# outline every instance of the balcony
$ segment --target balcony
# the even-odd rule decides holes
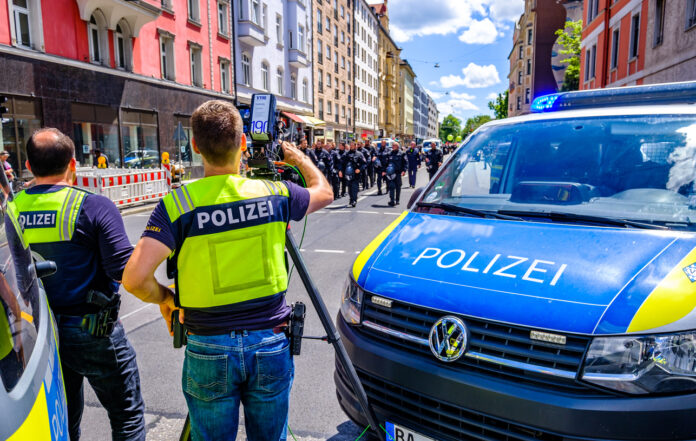
[[[141,28],[146,24],[156,20],[160,15],[163,10],[143,0],[76,0],[81,20],[89,22],[91,17],[95,10],[99,9],[104,15],[107,22],[107,29],[114,29],[123,18],[131,28],[133,37],[137,37]]]
[[[244,43],[253,46],[260,46],[265,45],[268,39],[265,35],[262,27],[251,21],[247,20],[239,20],[237,28],[238,32],[238,39]]]
[[[289,64],[293,67],[297,68],[308,67],[308,62],[307,55],[302,51],[298,49],[292,48],[289,51]]]

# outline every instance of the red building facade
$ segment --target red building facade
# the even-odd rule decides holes
[[[584,5],[580,81],[580,89],[588,89],[643,84],[645,75],[647,34],[650,0],[585,0]]]
[[[9,96],[10,113],[3,119],[1,145],[10,152],[12,165],[20,171],[25,158],[24,147],[31,132],[42,126],[56,127],[71,135],[77,147],[76,157],[84,165],[91,165],[95,149],[108,155],[110,165],[121,167],[145,167],[159,165],[159,154],[168,150],[173,157],[198,167],[201,159],[190,150],[190,114],[201,102],[213,98],[231,99],[234,86],[231,0],[11,0],[0,5],[0,94]],[[180,122],[188,134],[187,139],[174,141],[173,132]]]

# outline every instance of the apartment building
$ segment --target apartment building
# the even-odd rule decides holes
[[[419,142],[427,137],[428,121],[428,95],[424,88],[419,84],[418,80],[414,80],[414,95],[413,114],[414,136]]]
[[[314,24],[312,31],[314,41],[313,50],[314,102],[314,116],[326,123],[314,129],[314,137],[330,140],[345,140],[353,137],[353,117],[354,107],[352,94],[353,72],[353,0],[314,0],[313,5]]]
[[[508,57],[510,61],[509,86],[509,104],[508,115],[513,116],[528,113],[531,103],[535,97],[558,91],[558,86],[552,66],[553,48],[557,38],[555,34],[556,30],[563,28],[566,18],[566,10],[562,3],[555,0],[525,0],[525,9],[515,27],[513,34],[513,47]]]
[[[400,56],[401,50],[390,36],[388,12],[386,3],[370,4],[370,6],[379,20],[379,43],[378,47],[379,53],[379,92],[378,96],[379,104],[379,137],[395,137],[399,126],[398,111],[398,98],[400,91],[399,79],[400,67]]]
[[[407,60],[401,60],[399,67],[399,87],[397,88],[398,94],[398,134],[401,139],[411,139],[414,135],[414,82],[416,76]]]
[[[358,138],[365,139],[374,139],[378,128],[379,92],[379,22],[374,12],[364,0],[354,0],[354,37],[355,49],[353,58],[354,62],[354,109],[355,133]]]
[[[437,106],[435,102],[430,95],[427,95],[428,101],[428,119],[427,134],[427,138],[439,138],[439,112]]]
[[[77,147],[76,158],[81,164],[91,165],[96,149],[104,153],[112,166],[159,166],[159,155],[165,151],[194,168],[194,175],[202,170],[200,157],[193,152],[188,141],[174,142],[173,133],[179,123],[189,131],[189,116],[199,104],[211,98],[232,99],[233,72],[230,66],[233,55],[231,40],[231,3],[226,0],[143,0],[136,2],[117,0],[68,1],[10,0],[0,7],[0,93],[9,96],[9,109],[2,126],[2,147],[11,153],[10,162],[23,178],[31,175],[24,167],[26,141],[33,131],[43,126],[51,126],[71,135]]]
[[[240,103],[249,104],[254,93],[272,93],[276,98],[276,105],[290,126],[301,132],[301,136],[309,136],[314,122],[301,117],[313,115],[312,97],[313,93],[312,68],[312,25],[311,0],[243,0],[236,2],[234,14],[236,20],[235,33],[236,51],[237,95]]]

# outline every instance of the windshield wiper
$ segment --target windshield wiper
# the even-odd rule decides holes
[[[508,215],[517,216],[528,216],[546,218],[559,221],[575,221],[620,226],[626,228],[633,227],[631,228],[650,229],[667,230],[668,227],[652,223],[634,221],[626,219],[608,217],[564,212],[545,212],[527,211],[501,210],[500,213],[504,213]]]
[[[473,209],[452,204],[442,203],[437,203],[419,202],[415,205],[418,207],[441,209],[445,211],[466,214],[476,217],[485,218],[491,218],[507,220],[524,221],[521,217],[504,214],[498,212],[479,210]]]

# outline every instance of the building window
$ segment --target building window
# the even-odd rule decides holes
[[[283,35],[282,16],[281,16],[277,14],[276,17],[276,36],[278,46],[283,44],[282,37]]]
[[[332,86],[331,76],[327,71],[326,78],[326,84],[327,88],[331,88]]]
[[[229,82],[229,61],[220,61],[220,66],[221,90],[221,91],[225,93],[230,93]]]
[[[200,19],[199,4],[199,0],[187,0],[188,8],[188,18],[199,23]]]
[[[323,44],[321,40],[317,40],[317,60],[319,64],[323,64]]]
[[[300,25],[298,27],[298,48],[301,52],[305,53],[305,30],[304,26]]]
[[[523,46],[521,43],[518,49],[518,59],[522,60],[524,56],[523,53]]]
[[[320,34],[322,34],[323,30],[322,25],[322,13],[320,9],[318,9],[317,12],[317,32]]]
[[[160,35],[160,51],[161,71],[162,79],[175,80],[174,48],[174,38]]]
[[[620,31],[618,28],[613,31],[612,36],[612,48],[611,65],[611,69],[615,69],[618,65],[620,42]]]
[[[218,29],[219,33],[226,36],[229,34],[228,17],[229,17],[228,8],[229,6],[227,2],[219,1],[218,4]]]
[[[319,69],[317,79],[318,77],[318,91],[321,93],[323,93],[323,70],[321,69]]]
[[[304,79],[302,85],[302,100],[303,102],[308,103],[308,83],[307,79]]]
[[[293,73],[290,78],[290,96],[293,100],[297,100],[297,82],[296,77]]]
[[[664,18],[665,0],[655,0],[655,20],[654,35],[653,46],[656,46],[662,43],[663,39],[664,27]]]
[[[106,65],[110,64],[108,56],[109,52],[107,38],[108,33],[106,26],[106,21],[100,10],[96,10],[94,14],[91,16],[88,28],[89,36],[90,62]]]
[[[31,0],[12,0],[12,8],[14,19],[14,35],[16,43],[19,46],[27,48],[32,48],[33,41],[32,28],[32,20],[33,18]]]
[[[522,79],[523,73],[520,69],[520,71],[518,71],[518,75],[517,84],[520,85],[522,84]]]
[[[532,45],[533,41],[533,31],[532,29],[528,29],[527,32],[527,45]]]
[[[252,22],[259,26],[261,26],[261,8],[259,0],[251,0],[251,18]]]
[[[129,168],[158,168],[160,165],[159,160],[158,125],[156,113],[122,110],[121,113],[121,135],[124,157],[123,166]],[[118,144],[116,144],[114,153],[110,153],[111,147],[101,151],[107,154],[111,165],[119,166]],[[190,148],[189,151],[181,155],[180,159],[190,161]]]
[[[588,6],[587,21],[588,24],[597,17],[598,13],[599,0],[589,0]]]
[[[267,18],[268,12],[268,8],[266,4],[263,4],[262,9],[262,19],[261,26],[263,27],[265,36],[268,36],[268,16]]]
[[[586,67],[585,76],[585,82],[595,78],[596,54],[596,44],[591,47],[591,48],[586,50],[585,67]]]
[[[269,73],[269,67],[267,63],[263,62],[261,66],[262,84],[262,89],[268,91],[270,91],[269,82],[270,82]]]
[[[521,110],[521,96],[518,96],[516,102],[517,100],[516,106],[516,110]]]
[[[118,109],[110,107],[73,103],[71,109],[73,128],[72,139],[77,147],[75,153],[76,159],[82,166],[91,166],[96,165],[96,158],[95,151],[98,150],[107,157],[109,167],[122,167],[119,143]],[[131,140],[125,137],[131,134],[124,124],[122,132],[124,142]],[[158,156],[156,147],[154,156]],[[135,130],[131,135],[136,136]]]
[[[318,102],[319,119],[323,119],[324,117],[324,104],[323,99],[319,99]]]
[[[532,67],[532,63],[531,59],[528,59],[526,65],[526,73],[527,75],[531,75]]]
[[[276,73],[277,89],[278,94],[282,96],[284,95],[284,87],[283,74],[283,70],[280,68],[278,68]]]
[[[337,46],[338,46],[338,30],[337,25],[334,25],[333,32],[334,45]]]
[[[345,32],[343,31],[341,31],[341,36],[340,40],[342,44],[345,43]]]
[[[189,44],[190,54],[190,62],[191,84],[195,86],[201,87],[203,86],[202,77],[202,70],[201,47],[196,44]]]
[[[696,26],[696,0],[688,0],[687,7],[687,22],[686,24],[687,28],[692,28],[690,27]]]
[[[325,27],[327,31],[330,31],[330,19],[329,17],[325,17]]]
[[[327,115],[331,115],[332,113],[332,107],[333,109],[332,103],[331,101],[327,101]]]
[[[631,34],[629,55],[629,59],[637,58],[638,54],[639,47],[640,27],[640,14],[637,14],[632,17],[631,22]]]
[[[530,88],[526,88],[525,93],[525,104],[529,104],[530,102],[531,92]]]
[[[132,66],[131,62],[132,58],[131,41],[131,36],[130,29],[126,21],[122,20],[116,27],[114,34],[114,44],[115,66],[120,69],[132,71]]]
[[[27,158],[26,151],[26,144],[32,133],[42,127],[41,108],[39,101],[30,98],[18,97],[8,97],[8,101],[3,104],[9,111],[2,116],[2,124],[0,124],[0,148],[9,152],[11,156],[7,159],[15,172],[16,176],[24,178],[31,177],[31,173],[25,169],[25,162]]]
[[[249,54],[243,53],[242,56],[242,77],[243,84],[247,86],[251,86],[250,59],[248,55]]]

